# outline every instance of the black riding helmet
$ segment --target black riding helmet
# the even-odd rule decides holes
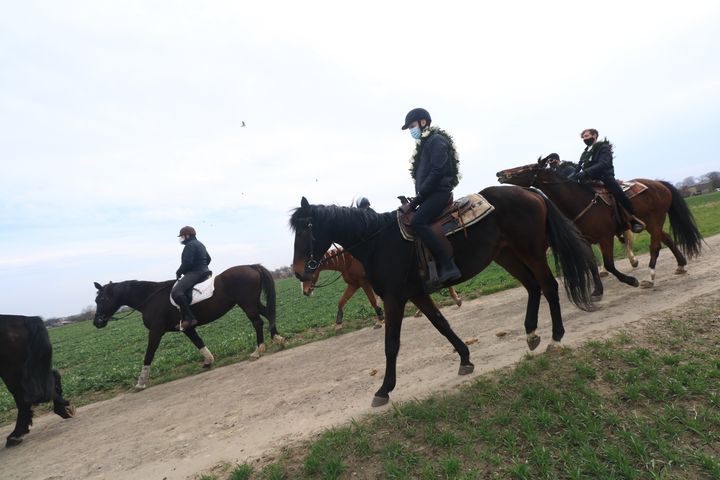
[[[422,108],[416,108],[407,113],[405,118],[405,122],[401,129],[404,130],[408,128],[413,122],[418,121],[418,122],[422,119],[426,119],[429,127],[432,120],[430,115],[428,111]]]

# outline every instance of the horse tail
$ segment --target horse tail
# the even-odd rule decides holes
[[[547,216],[546,220],[549,245],[553,253],[557,272],[562,272],[564,287],[567,294],[572,303],[584,310],[589,310],[591,303],[591,287],[594,286],[593,277],[596,267],[595,259],[590,247],[582,237],[573,223],[565,217],[551,200],[542,194],[547,208]]]
[[[690,258],[697,257],[701,252],[702,242],[702,238],[693,215],[679,191],[670,183],[662,180],[661,183],[671,191],[672,197],[671,205],[668,212],[672,236],[674,241],[683,251],[686,256]]]
[[[52,370],[52,347],[47,329],[40,317],[27,317],[24,322],[29,334],[29,339],[26,352],[26,359],[22,373],[22,384],[25,402],[32,405],[49,401],[53,398],[55,386],[55,380]]]
[[[271,273],[264,267],[258,264],[254,266],[260,276],[262,290],[265,294],[266,300],[266,304],[264,308],[264,314],[268,320],[271,328],[275,326],[276,318],[276,292],[274,280]]]

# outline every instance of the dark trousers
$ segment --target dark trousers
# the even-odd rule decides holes
[[[611,176],[607,176],[600,179],[603,183],[608,191],[614,196],[619,205],[620,205],[631,215],[635,214],[633,206],[628,197],[626,196],[621,187],[617,182],[615,178]]]
[[[452,257],[452,250],[451,246],[445,237],[440,238],[430,227],[430,223],[437,218],[449,202],[452,192],[435,192],[430,195],[419,205],[411,222],[411,226],[415,234],[430,250],[438,262],[442,264]]]
[[[171,295],[174,301],[180,306],[183,302],[183,297],[189,302],[191,299],[191,295],[188,295],[194,285],[203,281],[210,275],[210,271],[195,271],[189,272],[183,275],[172,288]]]

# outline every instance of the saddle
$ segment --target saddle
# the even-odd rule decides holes
[[[648,189],[646,185],[637,181],[625,181],[617,180],[617,182],[621,187],[623,191],[629,199],[634,197]],[[615,202],[614,198],[605,187],[603,183],[599,181],[594,181],[589,183],[606,205],[613,206]]]
[[[454,201],[451,200],[439,216],[432,222],[431,227],[434,231],[442,232],[445,236],[449,236],[461,230],[466,234],[465,229],[481,220],[495,209],[481,194],[471,194]],[[398,210],[397,215],[398,224],[403,238],[408,241],[414,241],[415,239],[410,223],[415,214],[414,210],[405,214]],[[408,203],[408,199],[404,197],[399,197],[403,204]]]
[[[205,280],[193,286],[189,294],[191,298],[190,304],[192,305],[212,297],[215,288],[214,284],[215,276],[211,275]],[[170,295],[170,303],[177,308],[179,308],[178,306]]]

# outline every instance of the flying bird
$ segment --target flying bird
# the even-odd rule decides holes
[[[244,121],[242,121],[241,127],[245,127],[246,125]]]

